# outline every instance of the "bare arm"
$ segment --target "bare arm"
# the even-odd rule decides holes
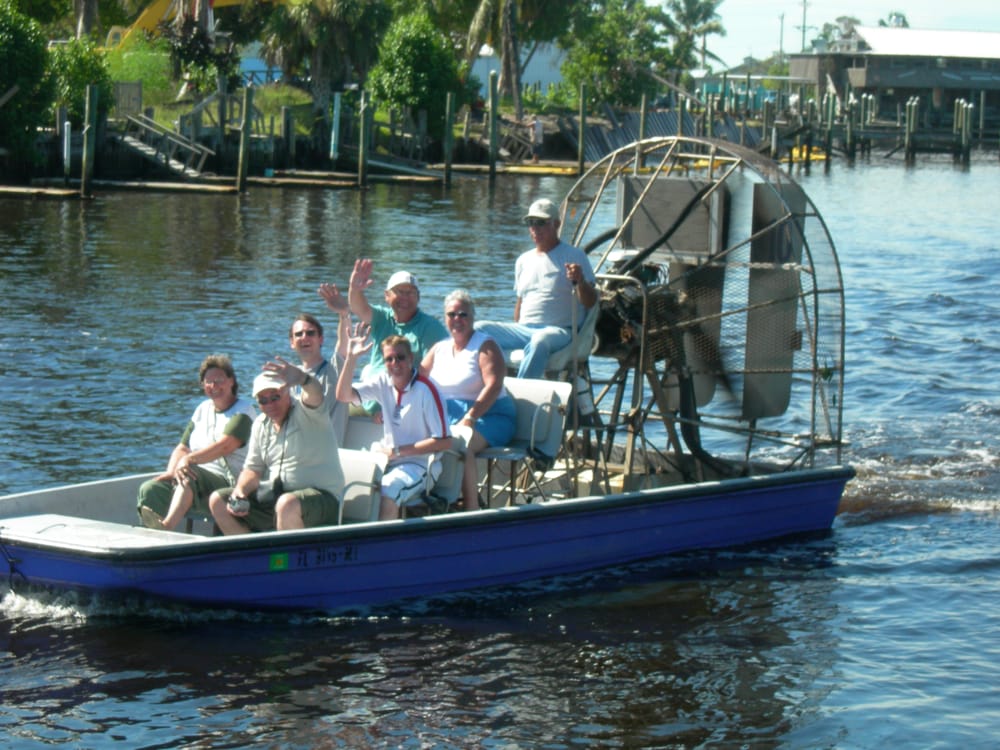
[[[571,263],[566,263],[566,276],[573,284],[579,297],[581,304],[588,309],[592,307],[596,302],[598,297],[596,287],[585,278],[583,270],[579,264]]]
[[[238,497],[244,497],[256,491],[260,483],[260,476],[256,471],[249,469],[243,469],[238,476],[233,494]]]
[[[182,472],[192,465],[209,463],[232,453],[244,444],[233,435],[225,435],[221,438],[207,447],[194,451],[189,451],[176,463],[175,472]]]
[[[323,388],[317,379],[313,377],[303,370],[280,357],[275,356],[275,361],[265,363],[262,369],[277,373],[285,382],[289,386],[297,385],[301,387],[301,403],[310,408],[317,408],[323,404],[324,399]]]
[[[345,359],[350,331],[350,308],[348,299],[341,294],[335,284],[324,283],[319,286],[318,292],[330,309],[338,314],[337,339],[334,358]]]
[[[432,346],[425,356],[419,366],[419,373],[427,378],[433,368],[434,358],[434,353],[436,346]]]
[[[344,364],[339,373],[336,392],[337,400],[344,403],[353,403],[358,395],[352,385],[356,363],[361,356],[369,351],[373,345],[368,336],[367,326],[359,323],[355,328],[354,335],[349,337],[349,346],[346,353]]]
[[[400,456],[415,456],[440,452],[451,448],[452,441],[452,437],[445,437],[439,438],[429,437],[417,441],[409,445],[397,446],[397,454]]]
[[[366,298],[365,291],[373,282],[372,278],[373,262],[369,259],[359,259],[355,261],[349,284],[348,298],[350,309],[363,323],[370,324],[372,320],[373,310]]]
[[[598,296],[596,288],[593,284],[585,280],[581,280],[577,285],[577,291],[581,303],[585,308],[589,309],[597,302]]]
[[[506,370],[506,366],[500,349],[494,341],[486,341],[480,349],[478,360],[484,384],[483,387],[461,422],[470,426],[493,406],[502,390]]]
[[[180,442],[173,450],[169,459],[166,469],[154,478],[159,481],[169,481],[174,479],[180,463],[190,451],[189,447]]]
[[[519,322],[521,307],[521,299],[519,296],[516,300],[514,309],[513,320],[515,322]]]

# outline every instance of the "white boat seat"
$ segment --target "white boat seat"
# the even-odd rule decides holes
[[[381,479],[385,463],[385,456],[365,450],[356,450],[340,448],[340,459],[345,481],[344,494],[340,504],[338,524],[378,521],[381,496]]]
[[[516,479],[520,472],[525,483],[530,481],[541,498],[545,500],[545,494],[537,475],[545,473],[538,464],[554,460],[562,443],[568,403],[574,386],[568,382],[507,377],[503,383],[515,402],[517,413],[514,437],[508,445],[486,448],[476,456],[486,461],[486,504],[492,508],[494,496],[492,474],[497,461],[507,461],[510,471],[507,487],[507,504],[513,504]],[[518,463],[522,467],[518,473]]]
[[[581,325],[573,334],[570,344],[563,348],[551,354],[546,362],[545,371],[547,375],[561,379],[572,369],[575,361],[578,365],[586,363],[596,344],[595,334],[596,324],[600,310],[600,304],[598,300],[587,312]],[[508,371],[516,372],[523,358],[523,348],[508,353],[507,358]]]
[[[344,496],[341,500],[338,515],[338,524],[353,523],[378,520],[379,511],[381,479],[385,458],[366,450],[356,450],[340,448],[339,455],[345,481]],[[191,509],[185,517],[185,529],[187,533],[193,533],[195,524],[200,523],[214,535],[218,533],[211,515]]]
[[[404,507],[423,504],[435,509],[439,508],[444,500],[450,506],[461,494],[462,466],[462,455],[454,451],[446,451],[437,455],[437,462],[440,469],[440,475],[429,469],[427,485],[404,503]],[[375,422],[370,416],[352,416],[348,419],[345,437],[345,445],[353,451],[369,452],[370,445],[381,440],[384,435],[383,425]]]
[[[446,450],[433,455],[429,460],[426,486],[401,506],[401,516],[405,518],[407,509],[423,506],[424,510],[422,514],[446,512],[448,508],[461,496],[464,462],[462,454],[454,450]]]

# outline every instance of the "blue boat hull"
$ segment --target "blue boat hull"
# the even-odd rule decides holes
[[[7,563],[0,574],[15,586],[22,583],[215,607],[328,611],[519,582],[548,576],[591,570],[682,551],[736,546],[831,528],[845,484],[854,474],[850,468],[836,467],[692,485],[400,521],[215,538],[157,532],[131,526],[51,514],[0,519],[0,546]]]

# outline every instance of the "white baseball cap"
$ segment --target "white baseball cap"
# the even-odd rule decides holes
[[[550,200],[545,198],[534,201],[530,206],[528,212],[523,218],[524,222],[530,219],[539,219],[548,220],[557,219],[559,215],[558,207]]]
[[[397,271],[391,275],[386,285],[386,291],[389,291],[400,285],[407,284],[411,285],[418,289],[417,277],[406,271]]]
[[[252,397],[258,396],[261,392],[272,389],[281,389],[286,385],[285,381],[276,373],[271,371],[264,371],[257,375],[253,382]]]

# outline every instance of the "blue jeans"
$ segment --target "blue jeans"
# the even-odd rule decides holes
[[[515,323],[485,322],[475,328],[494,338],[501,350],[506,354],[518,349],[523,349],[523,356],[517,376],[523,378],[540,378],[544,376],[545,367],[550,355],[569,345],[573,341],[569,329],[554,326],[530,325]]]

